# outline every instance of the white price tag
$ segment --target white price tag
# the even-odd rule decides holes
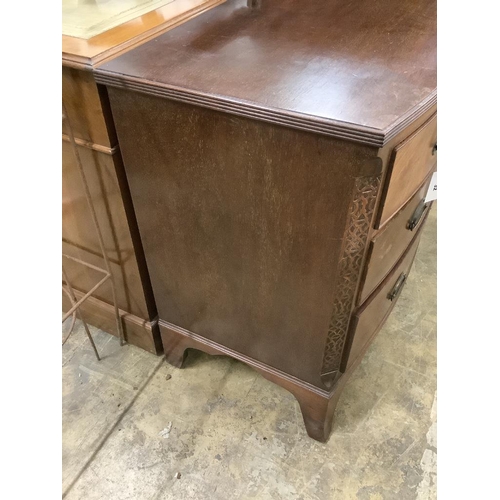
[[[434,172],[425,198],[425,203],[436,200],[437,198],[437,172]]]

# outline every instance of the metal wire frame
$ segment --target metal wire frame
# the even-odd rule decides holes
[[[85,196],[88,204],[98,239],[102,257],[105,265],[104,269],[64,253],[61,255],[64,257],[103,274],[103,278],[98,282],[86,293],[81,298],[77,300],[74,291],[63,265],[62,268],[63,280],[66,284],[66,288],[63,284],[63,290],[68,296],[72,307],[63,315],[62,321],[63,323],[71,316],[73,316],[71,325],[68,333],[63,341],[63,345],[67,341],[73,330],[78,315],[83,324],[87,335],[98,360],[100,360],[99,354],[87,324],[83,318],[80,308],[83,302],[89,298],[97,290],[105,283],[109,281],[111,287],[116,324],[121,346],[123,346],[125,342],[122,325],[116,298],[116,292],[115,285],[108,257],[105,248],[104,241],[99,223],[83,167],[74,136],[73,130],[63,102],[63,118],[66,122],[70,142],[78,168],[84,189]]]

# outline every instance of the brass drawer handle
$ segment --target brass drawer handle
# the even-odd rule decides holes
[[[387,298],[392,301],[398,296],[402,289],[407,279],[407,275],[403,272],[399,277],[390,293],[389,293]]]
[[[432,149],[432,155],[438,154],[437,153],[437,142],[436,142]]]
[[[409,220],[407,225],[407,229],[411,231],[413,231],[420,221],[428,205],[429,204],[425,203],[425,199],[422,199],[419,203],[410,219]]]

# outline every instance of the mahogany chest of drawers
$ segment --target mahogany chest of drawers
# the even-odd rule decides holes
[[[335,404],[343,386],[396,303],[409,274],[429,205],[423,202],[437,158],[435,2],[431,0],[334,2],[281,0],[254,2],[230,0],[202,16],[99,67],[96,80],[107,86],[158,312],[161,335],[168,362],[181,367],[188,347],[231,356],[244,361],[297,396],[309,436],[324,442],[329,436]]]

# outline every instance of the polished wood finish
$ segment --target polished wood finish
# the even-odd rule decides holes
[[[137,90],[236,114],[377,146],[382,146],[436,103],[436,6],[434,0],[387,0],[380,2],[365,0],[349,3],[340,0],[299,2],[295,0],[263,1],[258,8],[248,8],[246,0],[230,0],[199,17],[128,53],[126,57],[114,59],[102,67],[97,77],[101,83]]]
[[[91,145],[95,144],[110,148],[116,145],[116,135],[113,128],[107,126],[106,119],[109,124],[112,120],[107,100],[101,101],[98,88],[92,73],[81,71],[72,68],[62,67],[62,99],[73,128],[73,132],[76,139],[85,141]],[[66,125],[63,121],[63,134],[68,136]]]
[[[80,138],[76,138],[78,151],[89,187],[109,260],[115,286],[117,302],[127,342],[158,354],[163,352],[157,323],[157,313],[146,263],[128,187],[110,113],[106,89],[98,89],[91,74],[63,67],[63,102]],[[96,232],[84,193],[79,170],[68,137],[63,130],[62,153],[62,249],[64,253],[102,268],[104,264]],[[81,309],[87,322],[114,334],[116,328],[111,287],[109,283],[99,288],[92,300],[87,300]],[[66,258],[65,269],[78,297],[89,291],[101,277],[100,273]],[[70,307],[65,294],[63,294],[63,312]],[[92,142],[100,140],[103,144]]]
[[[256,122],[178,103],[109,88],[123,154],[127,162],[127,177],[133,194],[134,204],[147,257],[160,318],[256,358],[274,367],[314,384],[321,384],[320,373],[302,362],[304,354],[321,360],[325,347],[323,333],[329,326],[338,270],[331,265],[342,257],[338,239],[345,230],[350,200],[358,178],[379,178],[380,166],[374,150],[345,142]],[[193,136],[197,138],[195,147],[190,147]],[[360,245],[361,254],[365,247],[364,240]]]
[[[91,38],[87,39],[63,35],[62,40],[63,64],[69,67],[90,70],[98,64],[138,45],[164,32],[177,26],[219,4],[226,0],[175,0],[175,2],[147,13]]]
[[[92,70],[96,64],[124,52],[158,34],[166,31],[218,4],[224,0],[178,0],[87,40],[63,35],[62,97],[75,136],[105,242],[117,291],[117,300],[127,341],[152,352],[161,353],[162,349],[157,322],[157,313],[149,275],[120,153],[106,89],[96,83]],[[63,123],[63,252],[102,267],[96,232],[92,225],[75,160],[69,144],[68,132]],[[110,286],[102,286],[92,300],[82,309],[89,323],[114,333],[115,326],[110,319],[112,298]],[[77,293],[88,291],[96,282],[96,272],[69,260],[65,268]],[[63,294],[63,310],[68,305]]]
[[[394,148],[411,136],[436,112],[435,5],[433,1],[332,2],[279,0],[256,2],[229,0],[204,15],[96,69],[96,80],[107,86],[159,314],[159,325],[168,362],[181,367],[186,349],[195,348],[240,359],[297,396],[309,436],[324,442],[329,437],[335,405],[341,390],[375,333],[351,327],[360,310],[357,304],[371,241],[383,236],[375,226],[375,215],[382,212],[394,178],[390,165]],[[405,240],[405,244],[381,263],[388,280],[410,265],[419,239]],[[383,314],[378,328],[395,302],[388,305],[376,293],[386,286],[385,281],[363,302],[377,304],[369,315]],[[401,204],[400,210],[422,184],[423,177]],[[409,155],[418,160],[419,152]]]
[[[350,329],[348,338],[344,352],[344,364],[348,370],[353,362],[354,363],[362,352],[382,326],[385,320],[395,305],[410,271],[418,246],[420,238],[420,230],[415,236],[408,248],[391,272],[363,305],[354,312],[350,325]],[[390,298],[391,291],[394,291],[394,297]],[[399,279],[401,284],[396,290],[395,288],[398,284]],[[402,275],[406,277],[403,282]]]
[[[80,146],[78,148],[102,233],[116,287],[118,308],[151,322],[156,316],[156,308],[148,312],[148,303],[142,279],[147,280],[147,273],[142,277],[122,195],[117,174],[122,168],[119,155],[110,155]],[[97,236],[82,188],[81,179],[70,144],[63,140],[62,145],[62,168],[63,190],[62,226],[63,252],[100,267],[104,265]],[[78,290],[87,291],[101,278],[98,272],[68,260],[65,264],[67,273],[73,286]],[[112,304],[111,288],[109,284],[104,284],[97,292],[95,296],[105,303]],[[149,301],[154,304],[151,291]],[[88,317],[91,324],[95,324],[92,317]]]
[[[431,203],[423,204],[432,175],[431,173],[425,180],[418,191],[388,224],[374,235],[370,241],[366,263],[361,281],[358,303],[362,303],[379,284],[389,272],[406,249],[423,221],[427,212],[430,208]],[[414,228],[410,226],[410,221],[414,215],[421,215]],[[422,212],[419,207],[423,207]]]
[[[380,227],[393,217],[410,198],[415,192],[427,176],[434,168],[437,162],[437,115],[435,114],[417,130],[394,149],[387,174],[389,178],[386,184],[386,190],[381,197],[380,217],[377,218],[376,227]]]
[[[118,306],[127,342],[160,355],[162,349],[157,322],[157,312],[141,242],[119,151],[117,146],[109,147],[81,139],[76,139],[78,151],[85,173],[100,226],[114,281]],[[102,268],[103,264],[96,232],[83,191],[81,177],[67,136],[63,132],[62,151],[62,246],[63,252]],[[81,309],[88,323],[115,334],[116,327],[111,286],[105,283],[96,293],[92,300],[88,300]],[[95,271],[68,259],[65,263],[66,271],[78,297],[92,288],[102,275]],[[80,119],[80,131],[99,131],[98,127],[86,126],[90,124],[100,124],[97,112],[90,121]],[[108,143],[117,142],[113,127],[108,135]],[[63,310],[69,309],[67,298],[63,293]],[[100,93],[105,97],[108,108],[106,89],[100,89]],[[78,111],[75,106],[72,111],[75,117],[79,116]]]

